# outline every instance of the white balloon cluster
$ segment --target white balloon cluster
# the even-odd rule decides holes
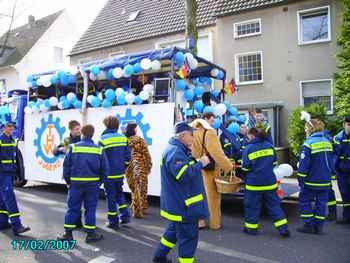
[[[215,105],[214,110],[214,114],[217,116],[221,116],[225,114],[227,110],[227,108],[225,104],[223,103]]]
[[[144,101],[149,99],[149,98],[152,94],[154,90],[154,86],[150,84],[145,84],[142,91],[141,91],[139,95],[142,100],[144,100]]]
[[[51,80],[50,80],[52,76],[53,75],[43,75],[45,76],[40,76],[42,77],[38,78],[37,83],[38,86],[50,87],[51,85]]]
[[[198,67],[198,63],[197,59],[195,59],[192,53],[185,53],[185,59],[186,59],[189,66],[192,70],[194,70]]]
[[[288,177],[292,175],[294,171],[291,165],[287,164],[282,164],[275,168],[274,167],[274,172],[276,176],[277,179],[282,179],[286,177]]]

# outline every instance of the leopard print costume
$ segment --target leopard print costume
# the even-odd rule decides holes
[[[148,147],[144,139],[138,136],[132,136],[128,138],[128,142],[131,149],[132,158],[128,167],[126,173],[127,182],[131,191],[132,195],[132,203],[131,205],[133,212],[134,217],[138,218],[142,218],[147,211],[148,207],[148,200],[147,196],[148,184],[148,175],[152,167],[152,162]]]

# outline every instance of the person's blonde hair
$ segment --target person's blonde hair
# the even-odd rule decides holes
[[[319,119],[312,119],[310,120],[311,124],[310,123],[306,123],[305,126],[311,133],[317,132],[321,132],[324,131],[325,127],[325,125],[323,121]]]

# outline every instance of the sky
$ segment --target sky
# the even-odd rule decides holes
[[[29,15],[33,15],[36,19],[43,17],[60,10],[66,9],[75,21],[80,30],[85,31],[89,25],[97,15],[98,13],[103,7],[107,0],[17,0],[14,23],[12,29],[27,23]],[[12,13],[15,0],[0,0],[0,36],[9,29],[11,19],[9,17]]]

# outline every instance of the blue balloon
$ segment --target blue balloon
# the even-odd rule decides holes
[[[216,89],[215,89],[211,91],[211,94],[216,98],[220,95],[220,91]]]
[[[132,76],[130,75],[134,74],[134,67],[133,66],[129,64],[130,65],[125,66],[124,70],[127,75]]]
[[[232,106],[231,108],[230,106],[228,110],[231,115],[237,115],[238,113],[238,109],[237,108]]]
[[[105,93],[105,96],[108,100],[113,101],[115,98],[115,93],[113,89],[107,89]]]
[[[100,99],[96,96],[94,96],[91,101],[91,105],[94,107],[99,107],[100,105]]]
[[[101,69],[97,66],[92,66],[91,69],[91,73],[96,76],[100,73]]]
[[[68,86],[70,84],[69,79],[70,78],[66,75],[64,75],[64,76],[60,78],[60,82],[62,86]]]
[[[246,121],[246,116],[242,115],[240,115],[239,118],[239,122],[244,124]]]
[[[186,83],[185,81],[181,79],[177,79],[176,82],[176,89],[179,90],[184,90],[186,87]]]
[[[215,130],[216,129],[220,128],[220,127],[222,124],[222,122],[220,118],[216,118],[213,123],[212,126]]]
[[[125,105],[126,103],[125,95],[121,95],[117,97],[117,101],[118,105]]]
[[[185,60],[185,57],[183,53],[179,51],[175,54],[175,62],[178,67],[181,67],[183,64]]]
[[[227,109],[229,109],[231,105],[229,101],[226,100],[222,103],[224,103]]]
[[[26,81],[29,82],[33,82],[34,81],[34,77],[32,75],[28,75]]]
[[[187,89],[184,93],[184,99],[187,101],[192,101],[192,100],[194,97],[194,93],[193,89]]]
[[[207,83],[208,79],[207,77],[202,76],[200,77],[199,77],[198,81],[201,83]]]
[[[199,113],[202,113],[204,108],[204,102],[203,104],[202,100],[197,100],[196,102],[195,100],[193,107],[194,105],[194,109]]]
[[[102,103],[102,107],[104,108],[108,108],[112,107],[112,101],[108,100],[109,99],[104,99]]]
[[[205,108],[204,106],[203,112],[206,113],[207,112],[214,113],[214,108],[211,106],[206,106]]]
[[[228,127],[227,130],[232,134],[236,134],[240,131],[240,127],[239,124],[234,122],[235,123],[231,123]]]
[[[73,105],[75,107],[73,108],[80,109],[82,108],[82,102],[80,100],[76,100]]]
[[[113,75],[113,69],[109,69],[107,73],[107,78],[108,80],[112,80],[114,78]]]
[[[51,106],[51,104],[49,100],[47,99],[45,99],[44,102],[44,104],[46,108],[50,108]]]
[[[57,74],[58,77],[61,78],[65,76],[65,72],[63,71],[59,71]]]
[[[32,88],[35,88],[33,89],[37,88],[37,84],[36,80],[33,80],[31,84]]]
[[[70,102],[68,100],[64,100],[61,102],[64,109],[66,109],[70,107]]]
[[[30,108],[33,108],[35,106],[35,102],[34,101],[30,101],[28,104],[29,109]]]
[[[204,93],[204,87],[202,86],[196,86],[194,90],[194,93],[196,97],[201,97]]]
[[[58,77],[54,75],[50,78],[50,82],[53,86],[54,85],[57,83],[58,79]]]
[[[68,99],[67,98],[66,96],[62,96],[59,98],[59,102],[61,102]]]
[[[73,84],[77,82],[77,77],[73,75],[69,74],[66,76],[68,84]]]
[[[141,96],[136,95],[138,96],[136,96],[134,101],[136,105],[139,105],[143,103],[143,100],[139,97]]]
[[[211,78],[207,78],[206,82],[209,86],[210,85],[213,83],[213,79]]]
[[[133,70],[135,71],[133,72],[137,74],[142,72],[143,70],[140,63],[136,63],[136,65],[135,63],[133,67],[135,68]]]
[[[223,71],[220,70],[217,76],[217,78],[221,80],[224,79],[225,76]]]
[[[199,79],[198,78],[194,78],[193,80],[192,78],[192,83],[195,85],[200,84]]]

